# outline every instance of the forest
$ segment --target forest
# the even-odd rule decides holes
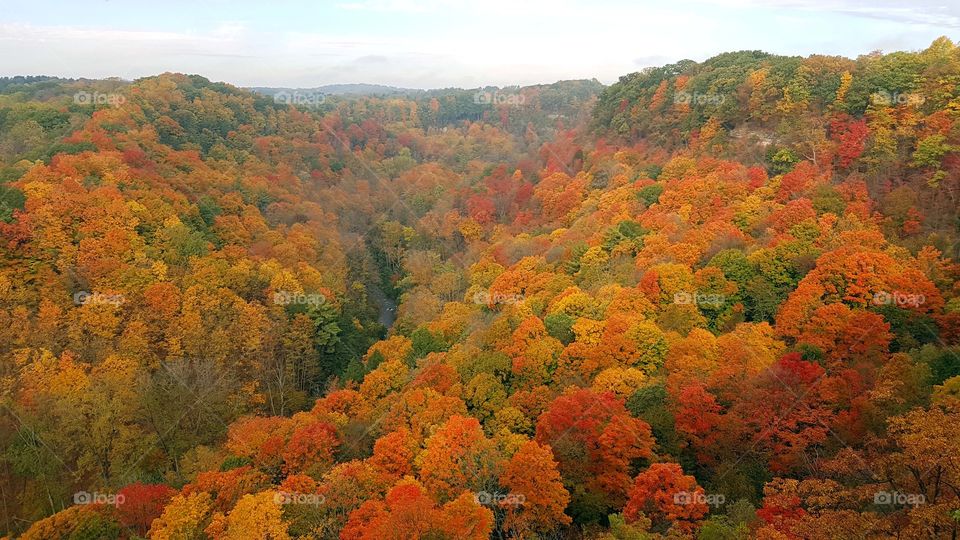
[[[804,57],[741,51],[640,70],[607,87],[596,80],[569,80],[547,85],[339,94],[236,86],[175,72],[135,80],[0,77],[0,537],[30,540],[556,539],[641,540],[957,539],[960,532],[960,48],[944,36],[921,51]]]

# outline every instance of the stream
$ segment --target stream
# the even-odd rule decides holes
[[[377,284],[368,284],[367,288],[369,297],[378,307],[378,322],[384,326],[388,332],[396,320],[397,304],[388,296],[384,292]]]

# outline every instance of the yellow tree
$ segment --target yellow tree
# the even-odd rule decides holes
[[[148,535],[151,540],[199,540],[205,537],[204,531],[212,515],[213,503],[210,495],[205,492],[199,492],[186,495],[177,495],[167,504],[159,518],[154,520]]]
[[[270,490],[254,494],[249,494],[242,497],[231,511],[225,516],[219,513],[215,514],[205,531],[214,540],[245,540],[253,538],[264,540],[290,540],[286,525],[282,520],[282,514],[280,504],[282,500],[275,491]]]

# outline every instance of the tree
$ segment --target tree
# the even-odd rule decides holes
[[[493,528],[493,515],[491,511],[478,505],[471,493],[465,493],[441,507],[437,506],[420,484],[413,480],[405,480],[396,484],[382,500],[372,500],[365,503],[352,513],[340,536],[344,540],[371,540],[385,538],[410,539],[436,537],[451,537],[480,540],[488,538]]]
[[[314,422],[302,427],[293,432],[283,451],[284,470],[289,474],[295,472],[318,475],[334,464],[334,452],[341,442],[335,427],[325,422]]]
[[[439,502],[444,503],[455,499],[465,491],[473,493],[492,489],[496,476],[497,452],[494,443],[485,437],[479,422],[472,417],[454,416],[436,430],[426,441],[425,448],[417,458],[417,464],[424,487],[430,491]]]
[[[291,538],[287,531],[287,526],[282,520],[281,508],[277,501],[277,493],[271,490],[253,495],[249,494],[242,497],[231,511],[225,516],[219,513],[214,515],[212,520],[205,530],[213,540],[239,540],[253,537],[268,540],[287,540]]]
[[[521,537],[537,534],[546,534],[554,530],[559,526],[569,524],[572,518],[563,513],[570,499],[568,491],[564,488],[557,464],[549,447],[543,446],[533,441],[528,441],[521,446],[506,464],[499,478],[500,484],[510,492],[500,503],[506,514],[503,526],[504,530]]]
[[[416,441],[408,430],[402,428],[378,438],[374,445],[373,454],[370,459],[370,463],[385,473],[397,479],[403,478],[413,472],[414,460],[419,447]]]
[[[655,527],[662,530],[674,526],[679,531],[690,532],[709,511],[705,492],[692,476],[684,475],[681,466],[675,463],[656,463],[635,477],[624,512],[624,517],[628,523],[638,520],[643,515],[651,519]]]
[[[95,538],[108,540],[121,538],[121,527],[115,520],[108,508],[101,505],[85,505],[83,506],[73,506],[42,520],[35,522],[20,538],[28,540],[68,540],[76,538]]]
[[[285,511],[285,517],[290,515],[295,508],[298,514],[303,516],[303,525],[309,526],[311,533],[314,529],[337,531],[343,529],[350,515],[364,503],[373,499],[381,498],[396,481],[393,477],[386,475],[370,463],[354,460],[336,465],[327,473],[315,492],[321,497],[316,504],[297,505]],[[299,528],[305,528],[296,520],[291,520],[291,535]]]
[[[164,509],[162,514],[152,522],[149,535],[150,539],[167,540],[199,540],[206,537],[204,531],[212,514],[213,502],[209,494],[204,492],[199,492],[186,495],[182,494],[174,496]]]
[[[565,486],[571,494],[574,506],[587,514],[623,504],[630,481],[629,471],[631,459],[652,458],[654,441],[648,424],[629,415],[622,400],[609,393],[598,394],[586,389],[570,389],[552,402],[538,420],[536,428],[536,442],[550,446],[558,462]]]
[[[843,168],[849,167],[853,161],[860,157],[864,152],[869,131],[866,121],[862,119],[857,121],[841,117],[834,120],[830,126],[831,136],[838,144],[836,152],[839,159],[839,166]]]
[[[153,520],[159,517],[168,501],[175,495],[176,491],[171,487],[161,484],[148,484],[136,483],[126,486],[117,492],[117,508],[118,520],[122,526],[133,529],[142,536],[147,534]]]
[[[822,367],[816,363],[802,360],[798,352],[785,355],[767,372],[763,373],[745,398],[736,405],[734,413],[757,447],[768,452],[771,470],[778,472],[793,470],[806,463],[805,452],[825,442],[836,413],[836,406],[828,399],[832,395],[831,384]]]
[[[715,397],[706,390],[702,385],[693,384],[683,388],[677,398],[678,406],[676,413],[676,430],[686,438],[688,444],[694,448],[699,462],[712,465],[718,463],[717,451],[723,448],[718,444],[728,430],[724,420],[723,409],[717,402]]]

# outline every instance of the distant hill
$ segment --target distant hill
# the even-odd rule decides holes
[[[580,98],[597,94],[603,90],[604,85],[595,79],[583,80],[558,81],[554,83],[533,85],[523,87],[517,86],[504,87],[488,86],[478,88],[466,89],[457,87],[439,88],[426,90],[397,87],[385,85],[359,83],[345,84],[332,84],[309,88],[271,87],[247,87],[248,90],[265,95],[271,96],[281,92],[320,93],[327,95],[348,96],[362,96],[377,97],[400,96],[414,98],[428,96],[433,97],[461,93],[465,91],[522,90],[520,89],[560,90],[579,89]]]
[[[11,77],[0,77],[0,93],[11,93],[26,85],[28,85],[45,82],[60,83],[72,82],[74,79],[67,79],[49,76],[15,76]]]
[[[363,96],[379,96],[416,95],[425,93],[425,90],[402,88],[384,85],[355,83],[353,84],[333,84],[310,88],[264,87],[248,87],[249,90],[266,95],[274,95],[280,92],[290,92],[294,91],[305,92],[316,92],[328,95]]]

